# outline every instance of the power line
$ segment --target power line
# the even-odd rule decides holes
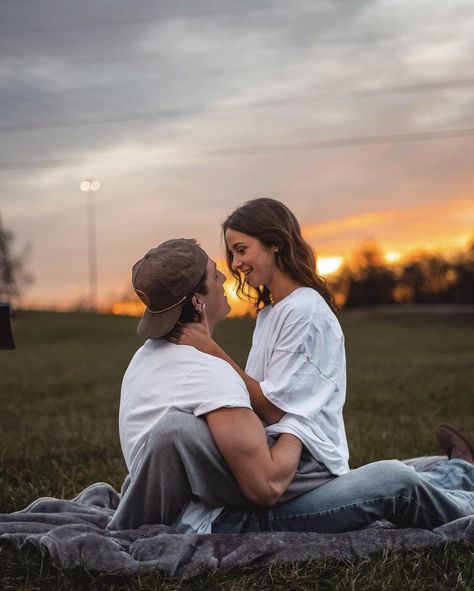
[[[123,166],[123,158],[128,162],[139,157],[141,161],[146,157],[158,158],[160,162],[176,162],[206,158],[215,158],[236,156],[259,155],[276,153],[346,148],[374,145],[406,143],[470,137],[474,136],[474,128],[466,128],[462,129],[441,130],[425,132],[413,132],[401,134],[388,134],[372,136],[362,136],[292,143],[270,144],[203,149],[196,151],[195,156],[182,154],[168,158],[153,152],[148,152],[108,157],[103,156],[62,158],[43,160],[0,162],[0,171],[53,168],[94,162],[102,165]]]
[[[58,120],[49,120],[0,125],[0,133],[5,133],[62,128],[82,127],[86,125],[103,125],[126,122],[145,121],[205,113],[238,111],[256,108],[268,108],[303,105],[318,102],[340,100],[363,99],[394,94],[408,94],[458,88],[466,88],[474,86],[474,78],[459,80],[450,80],[375,88],[359,89],[342,93],[335,91],[330,91],[299,97],[263,100],[239,105],[215,106],[209,108],[197,106],[177,109],[172,108],[140,112],[132,112],[113,115],[105,115],[98,117],[83,117]]]
[[[138,80],[132,80],[133,83],[138,85],[142,88],[151,86],[162,85],[163,81],[176,80],[184,80],[188,81],[193,78],[203,79],[203,75],[208,78],[223,75],[231,75],[239,73],[243,70],[253,73],[261,71],[275,70],[276,67],[287,66],[293,67],[295,64],[286,64],[278,63],[274,62],[261,63],[257,66],[254,64],[250,67],[246,65],[230,68],[231,67],[213,67],[205,69],[193,70],[192,72],[180,73],[175,70],[161,71],[155,72],[153,76]],[[43,88],[36,88],[31,91],[35,97],[65,96],[65,95],[98,90],[111,90],[125,86],[130,87],[130,78],[127,78],[127,82],[123,81],[112,83],[106,81],[98,84],[83,84],[75,86],[69,86],[54,90],[47,90]],[[411,86],[415,87],[430,86],[434,87],[446,83],[456,84],[456,86],[466,86],[470,85],[470,79],[465,80],[442,81],[437,81],[412,85],[405,85],[402,87],[387,87],[388,89],[407,88]],[[377,89],[367,89],[369,90],[353,91],[357,94],[377,92]],[[47,64],[46,60],[38,60],[34,65],[43,66]],[[332,96],[340,91],[331,91],[318,94],[325,94]],[[153,59],[157,59],[157,54],[149,54]],[[0,42],[0,50],[2,45]]]

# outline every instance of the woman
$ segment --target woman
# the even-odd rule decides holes
[[[228,265],[237,282],[237,294],[253,300],[258,313],[252,345],[244,372],[213,340],[205,321],[183,326],[177,342],[194,346],[204,352],[222,358],[231,364],[243,379],[250,394],[253,409],[268,426],[266,434],[277,435],[284,432],[297,436],[315,459],[325,466],[334,476],[348,472],[348,450],[342,415],[346,387],[344,341],[343,334],[335,315],[335,302],[323,279],[317,275],[315,257],[311,248],[303,239],[298,221],[289,209],[282,203],[272,199],[263,198],[250,201],[234,211],[222,225]]]
[[[340,326],[334,314],[334,301],[324,281],[316,273],[315,257],[310,247],[303,239],[298,221],[285,205],[273,199],[255,199],[238,208],[224,221],[223,228],[228,266],[237,281],[237,293],[253,299],[258,312],[251,350],[244,371],[215,343],[207,327],[204,311],[201,322],[188,324],[180,329],[175,342],[190,345],[229,362],[243,379],[250,394],[253,409],[267,425],[267,434],[290,433],[296,435],[315,458],[337,477],[316,483],[311,491],[274,507],[253,511],[225,509],[212,524],[212,532],[230,533],[266,531],[304,531],[337,532],[357,529],[385,517],[397,525],[431,528],[454,519],[474,513],[474,494],[470,490],[474,484],[474,467],[471,454],[467,460],[448,452],[450,459],[423,476],[396,460],[376,462],[348,473],[348,451],[342,415],[346,387],[344,341]]]
[[[163,277],[164,269],[176,271],[176,252],[168,252],[166,264],[144,274],[144,285],[133,283],[146,302],[155,302],[149,311],[152,331],[141,334],[146,338],[159,340],[167,336],[178,319],[175,308],[188,298],[196,312],[202,313],[203,322],[187,323],[182,327],[181,341],[228,360],[243,377],[259,412],[268,422],[281,420],[267,429],[277,433],[289,433],[297,444],[294,463],[288,451],[278,456],[289,466],[284,475],[285,487],[295,469],[302,442],[321,463],[323,470],[301,471],[301,480],[307,490],[292,491],[281,504],[271,508],[246,511],[223,509],[222,505],[248,508],[248,502],[236,497],[237,481],[244,492],[261,474],[255,474],[255,454],[263,451],[268,460],[268,449],[249,452],[248,436],[243,427],[235,428],[229,413],[236,409],[207,409],[206,423],[192,414],[187,403],[184,412],[169,413],[155,424],[151,420],[148,442],[140,468],[129,486],[109,527],[121,529],[162,522],[159,513],[160,503],[171,514],[181,513],[173,523],[179,531],[201,533],[282,530],[311,531],[341,531],[359,528],[383,517],[388,517],[396,523],[432,527],[474,511],[471,493],[441,491],[399,462],[378,462],[347,473],[347,449],[341,414],[345,384],[345,369],[342,333],[330,307],[332,300],[312,268],[314,258],[302,239],[294,216],[280,203],[269,200],[256,200],[239,209],[225,222],[225,234],[229,259],[235,273],[241,272],[245,279],[240,282],[256,289],[258,307],[262,301],[266,305],[259,313],[247,375],[213,342],[210,330],[218,319],[217,309],[210,303],[225,299],[219,274],[203,252],[199,254],[202,273],[204,262],[212,268],[206,272],[206,288],[195,287],[196,281],[190,282],[188,295],[169,290],[172,277]],[[220,372],[210,372],[200,383],[201,394],[219,402],[231,388],[227,377],[218,383]],[[161,360],[148,356],[147,351],[167,348],[163,342],[144,344],[147,368],[161,379],[167,363],[175,363],[179,356],[176,350]],[[179,410],[176,399],[188,377],[190,366],[187,362],[182,372],[176,365],[171,374],[181,381],[163,394]],[[445,468],[450,475],[456,470],[467,475],[463,486],[474,486],[474,467],[471,461],[456,460]],[[126,383],[142,394],[143,365]],[[153,380],[148,408],[155,410],[158,384]],[[179,273],[197,272],[198,260],[194,257]],[[273,456],[268,464],[273,474],[281,474],[281,466]],[[259,441],[266,447],[260,422],[254,419],[254,433],[260,429]],[[246,397],[243,412],[249,412],[248,394],[243,383],[239,380]],[[164,327],[161,314],[170,312],[174,313]],[[171,291],[176,303],[159,299]],[[149,253],[137,265],[153,264]],[[223,456],[229,461],[227,467],[210,436],[209,429]],[[194,403],[200,392],[191,388],[189,392]],[[135,520],[137,506],[147,510]],[[209,327],[203,308],[208,303]],[[245,474],[240,470],[243,463],[247,466]],[[228,474],[230,465],[236,479]]]

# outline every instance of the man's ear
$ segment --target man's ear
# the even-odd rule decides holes
[[[202,313],[204,304],[201,298],[200,294],[196,293],[192,296],[192,303],[195,309],[198,313]]]

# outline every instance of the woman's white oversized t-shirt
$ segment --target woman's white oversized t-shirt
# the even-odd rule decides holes
[[[291,433],[299,438],[314,457],[323,463],[333,474],[340,475],[349,471],[348,460],[349,455],[342,414],[346,390],[346,366],[343,334],[337,319],[321,295],[311,288],[303,287],[295,290],[288,296],[273,306],[268,306],[259,312],[245,372],[259,382],[262,392],[274,405],[287,413],[279,422],[266,428],[267,434]]]

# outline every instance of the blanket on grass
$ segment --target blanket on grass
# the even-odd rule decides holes
[[[21,511],[0,516],[0,543],[9,543],[20,549],[30,545],[48,553],[56,566],[65,569],[81,566],[91,571],[124,574],[134,574],[158,569],[173,577],[191,577],[204,570],[222,569],[227,570],[248,567],[262,567],[274,562],[289,562],[332,558],[353,560],[387,548],[400,550],[439,546],[449,541],[474,540],[474,516],[462,518],[431,531],[411,528],[397,529],[387,522],[381,521],[364,530],[335,534],[280,532],[244,534],[183,535],[164,525],[146,525],[134,530],[113,531],[106,529],[120,500],[120,494],[106,483],[94,483],[72,500],[40,498]],[[419,471],[427,470],[445,457],[434,456],[411,459],[404,461]]]

